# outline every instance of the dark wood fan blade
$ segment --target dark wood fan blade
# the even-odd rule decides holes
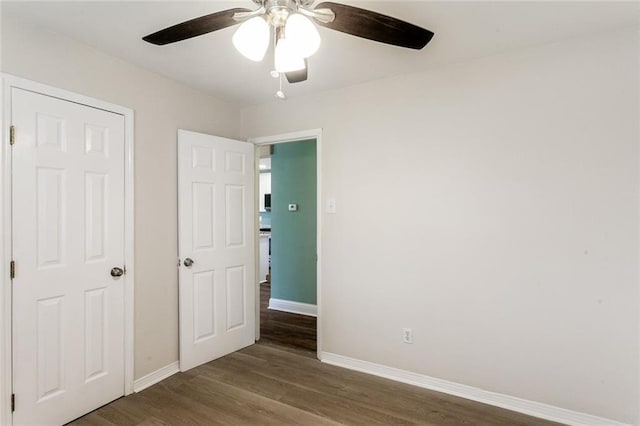
[[[329,8],[335,13],[335,21],[328,23],[316,21],[318,25],[363,38],[397,46],[415,49],[422,49],[433,37],[434,33],[428,30],[392,17],[356,7],[330,2],[324,2],[317,5],[315,9]]]
[[[285,73],[286,78],[289,83],[297,83],[302,82],[307,80],[308,76],[308,63],[306,58],[305,60],[305,68],[301,70]]]
[[[238,8],[234,8],[192,19],[164,29],[143,37],[143,40],[156,45],[164,45],[180,41],[232,26],[241,23],[233,19],[234,14],[240,12],[250,12],[250,9]]]

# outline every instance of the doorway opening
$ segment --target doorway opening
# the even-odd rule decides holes
[[[258,166],[259,210],[257,221],[259,236],[258,284],[256,292],[257,308],[256,340],[312,354],[319,353],[318,323],[319,311],[319,245],[320,213],[319,205],[320,184],[319,163],[320,144],[319,133],[286,135],[251,141],[256,144],[256,162]]]

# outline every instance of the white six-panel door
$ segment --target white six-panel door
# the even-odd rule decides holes
[[[179,241],[179,256],[182,264],[179,269],[180,327],[180,369],[184,371],[254,343],[255,318],[254,299],[255,268],[254,193],[254,144],[197,133],[179,130],[178,135]]]
[[[13,424],[63,424],[121,396],[124,392],[124,278],[111,276],[112,267],[124,267],[124,119],[121,115],[19,89],[11,90],[11,113],[17,134],[12,156],[13,183],[12,190],[13,259],[16,263],[16,274],[13,283],[13,381],[16,400]]]

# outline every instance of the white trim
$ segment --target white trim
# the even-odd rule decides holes
[[[13,424],[9,401],[12,390],[11,342],[12,318],[11,311],[12,305],[11,282],[6,267],[11,259],[11,154],[9,142],[9,126],[11,122],[11,88],[13,87],[65,100],[122,115],[125,121],[125,240],[125,265],[128,271],[124,278],[125,289],[124,300],[125,329],[124,334],[124,385],[123,394],[127,395],[133,392],[134,384],[134,220],[134,113],[132,109],[7,74],[0,73],[2,81],[1,92],[3,109],[2,122],[2,147],[0,151],[0,173],[3,183],[0,189],[0,209],[2,232],[0,239],[0,285],[0,321],[3,325],[0,329],[0,401],[0,424]]]
[[[637,29],[636,39],[636,43],[640,43],[640,25]],[[640,99],[640,86],[639,84],[636,96],[639,96],[635,99]],[[637,338],[640,342],[640,326],[637,329]],[[640,407],[640,397],[636,401],[636,407]],[[640,134],[640,120],[637,121],[638,127],[638,134]],[[640,382],[640,378],[636,372],[637,376],[636,379],[636,383]],[[638,261],[639,273],[640,271],[640,255]],[[636,231],[637,234],[636,237],[640,237],[640,232]],[[636,157],[636,162],[640,160],[640,156]],[[640,358],[637,360],[640,365]],[[640,324],[640,315],[638,318]],[[635,303],[639,304],[640,300]],[[640,373],[640,369],[636,370]],[[638,276],[640,275],[635,275]]]
[[[322,133],[322,128],[317,128],[319,129],[314,129],[299,131],[276,135],[262,137],[250,138],[248,141],[256,145],[256,146],[263,145],[268,145],[280,143],[295,142],[308,139],[315,139],[320,138]]]
[[[316,139],[317,197],[317,220],[316,224],[317,230],[317,255],[316,304],[317,328],[317,359],[322,360],[322,354],[323,331],[321,318],[322,308],[321,298],[322,292],[322,234],[323,214],[322,169],[322,128],[313,129],[263,137],[249,138],[248,141],[254,143],[256,146],[299,141],[303,140],[312,139]],[[260,308],[259,303],[256,303],[256,329],[259,330],[260,312]],[[260,290],[259,283],[256,287],[257,300],[259,301]],[[257,208],[255,221],[259,223]]]
[[[317,305],[310,304],[280,299],[270,298],[268,308],[274,310],[309,316],[317,317]]]
[[[126,272],[124,279],[124,313],[125,317],[124,346],[125,363],[124,394],[129,396],[134,390],[134,362],[135,344],[134,340],[135,326],[134,309],[135,263],[134,259],[135,235],[134,231],[135,213],[134,140],[134,113],[132,109],[120,107],[125,119],[125,216],[125,238],[124,257]]]
[[[629,426],[624,423],[592,415],[498,393],[399,369],[331,353],[323,352],[321,360],[325,363],[373,375],[448,394],[483,403],[540,418],[569,425],[582,426]]]
[[[11,122],[10,113],[10,92],[7,84],[3,81],[1,86],[2,104],[2,146],[0,150],[0,176],[2,183],[0,190],[0,210],[2,233],[0,240],[0,253],[1,257],[0,268],[0,283],[2,287],[0,291],[0,402],[0,425],[12,425],[10,398],[12,391],[12,364],[11,355],[12,351],[11,342],[12,325],[11,320],[12,314],[11,310],[12,290],[7,266],[11,259],[11,195],[11,151],[9,143],[9,127]]]
[[[260,310],[261,298],[260,285],[266,281],[266,279],[261,281],[260,278],[260,237],[254,239],[254,243],[255,263],[254,267],[256,276],[258,281],[254,296],[254,340],[257,342],[260,338]],[[259,208],[260,202],[259,198],[260,184],[259,176],[260,172],[259,163],[260,159],[260,155],[258,147],[254,145],[254,205],[256,211],[254,217],[254,226],[253,228],[256,233],[260,228],[260,213]]]
[[[133,110],[129,108],[86,96],[33,81],[25,79],[8,74],[0,73],[5,83],[5,90],[14,87],[52,97],[111,112],[125,116],[125,118],[129,115],[133,118]],[[127,131],[125,137],[129,135]]]
[[[172,363],[153,372],[146,375],[139,379],[135,380],[133,387],[133,391],[137,393],[179,372],[180,371],[179,364],[179,360]]]

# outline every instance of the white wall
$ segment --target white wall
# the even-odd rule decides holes
[[[237,138],[239,110],[237,106],[224,103],[177,83],[129,64],[64,37],[44,32],[27,24],[13,21],[5,14],[2,21],[2,71],[11,74],[107,101],[134,109],[135,115],[135,377],[138,378],[178,360],[178,314],[177,259],[177,211],[176,130],[180,128]]]
[[[638,32],[627,30],[549,45],[283,102],[276,102],[243,110],[243,136],[256,137],[323,127],[323,195],[337,198],[338,214],[323,217],[322,342],[325,351],[624,422],[638,423],[639,383],[638,298],[639,221]],[[401,342],[402,327],[413,327],[415,343],[410,346]]]

